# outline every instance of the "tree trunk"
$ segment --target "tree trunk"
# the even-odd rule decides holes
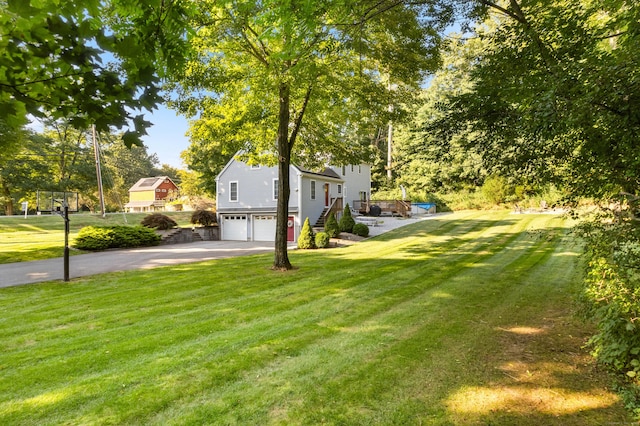
[[[279,89],[279,119],[277,140],[278,156],[278,189],[275,254],[273,269],[284,270],[291,270],[292,266],[288,258],[287,243],[287,233],[288,209],[290,194],[289,172],[291,156],[291,148],[288,135],[290,120],[290,89],[288,83],[281,83]]]
[[[0,183],[2,183],[2,190],[5,200],[5,215],[8,216],[12,216],[14,213],[14,208],[13,199],[10,192],[9,188],[0,180]]]

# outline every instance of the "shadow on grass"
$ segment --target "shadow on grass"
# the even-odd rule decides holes
[[[479,355],[484,358],[484,380],[475,381],[459,386],[445,401],[451,416],[457,424],[571,425],[632,423],[616,395],[607,389],[607,376],[595,367],[593,359],[585,352],[583,345],[589,334],[583,324],[578,324],[570,314],[560,311],[548,311],[532,320],[535,326],[523,326],[519,324],[503,327],[493,327],[490,340],[495,344],[494,348]]]

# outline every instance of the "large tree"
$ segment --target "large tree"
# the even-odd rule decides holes
[[[395,128],[394,143],[393,148],[394,170],[397,174],[396,184],[403,185],[413,196],[424,197],[433,192],[454,192],[462,189],[480,186],[488,171],[480,155],[472,144],[477,135],[464,124],[455,127],[445,134],[432,131],[432,127],[442,119],[445,113],[439,108],[448,98],[470,92],[472,85],[469,72],[473,68],[474,60],[483,49],[484,45],[479,38],[468,39],[454,33],[449,35],[443,44],[442,55],[443,61],[441,69],[437,71],[424,90],[419,102],[414,104],[412,118],[402,125]]]
[[[4,121],[0,120],[0,137],[2,138],[4,147],[0,151],[0,210],[7,215],[12,215],[16,213],[16,203],[23,201],[35,201],[35,191],[45,179],[50,176],[50,170],[48,162],[48,148],[52,141],[49,139],[22,128],[16,129],[11,126],[6,126]]]
[[[605,197],[620,190],[637,194],[640,183],[640,160],[636,153],[640,144],[640,61],[636,49],[640,42],[640,9],[633,2],[622,0],[593,1],[547,0],[510,0],[503,2],[478,1],[485,7],[492,24],[477,27],[476,35],[486,40],[486,50],[476,58],[472,72],[473,90],[453,98],[446,107],[451,113],[448,118],[448,128],[470,125],[480,135],[473,143],[490,161],[543,178],[555,180],[578,195]]]
[[[187,11],[192,2],[185,0],[149,0],[143,1],[109,0],[60,1],[56,0],[0,0],[0,113],[7,125],[16,128],[26,123],[28,115],[57,119],[68,118],[76,129],[86,129],[92,123],[101,131],[110,131],[110,126],[129,127],[123,138],[127,145],[140,144],[140,138],[150,124],[137,111],[152,109],[162,99],[158,96],[159,79],[181,64],[185,34]],[[0,139],[0,147],[5,141]]]
[[[406,99],[427,71],[437,66],[438,37],[434,28],[450,17],[451,10],[435,0],[418,7],[391,0],[368,2],[352,0],[268,0],[254,1],[210,0],[200,2],[194,24],[198,28],[190,42],[194,55],[180,81],[182,92],[177,104],[182,111],[193,116],[200,114],[191,124],[192,147],[186,157],[191,167],[205,174],[213,175],[225,161],[238,150],[244,150],[249,161],[277,164],[279,171],[279,190],[274,269],[291,269],[287,251],[287,212],[289,200],[289,169],[292,159],[307,166],[330,158],[334,163],[347,163],[360,160],[363,150],[358,144],[349,141],[361,140],[363,134],[370,133],[401,111],[397,108],[390,112],[389,105],[399,104],[398,99]],[[398,86],[398,90],[388,91],[390,80]]]

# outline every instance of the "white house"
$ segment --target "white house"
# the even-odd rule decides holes
[[[278,190],[278,169],[274,166],[254,166],[233,158],[228,163],[216,178],[217,188],[216,203],[221,240],[275,241],[276,217]],[[305,218],[308,218],[313,226],[331,207],[342,209],[348,202],[351,206],[355,200],[369,200],[371,188],[371,167],[363,164],[337,167],[331,166],[320,172],[314,172],[292,165],[290,169],[289,231],[288,241],[296,241]]]

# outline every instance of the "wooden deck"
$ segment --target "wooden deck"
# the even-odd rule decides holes
[[[372,207],[376,206],[380,208],[380,216],[388,215],[393,216],[411,217],[411,200],[370,200],[368,201],[354,201],[353,208],[364,215],[370,215]]]

